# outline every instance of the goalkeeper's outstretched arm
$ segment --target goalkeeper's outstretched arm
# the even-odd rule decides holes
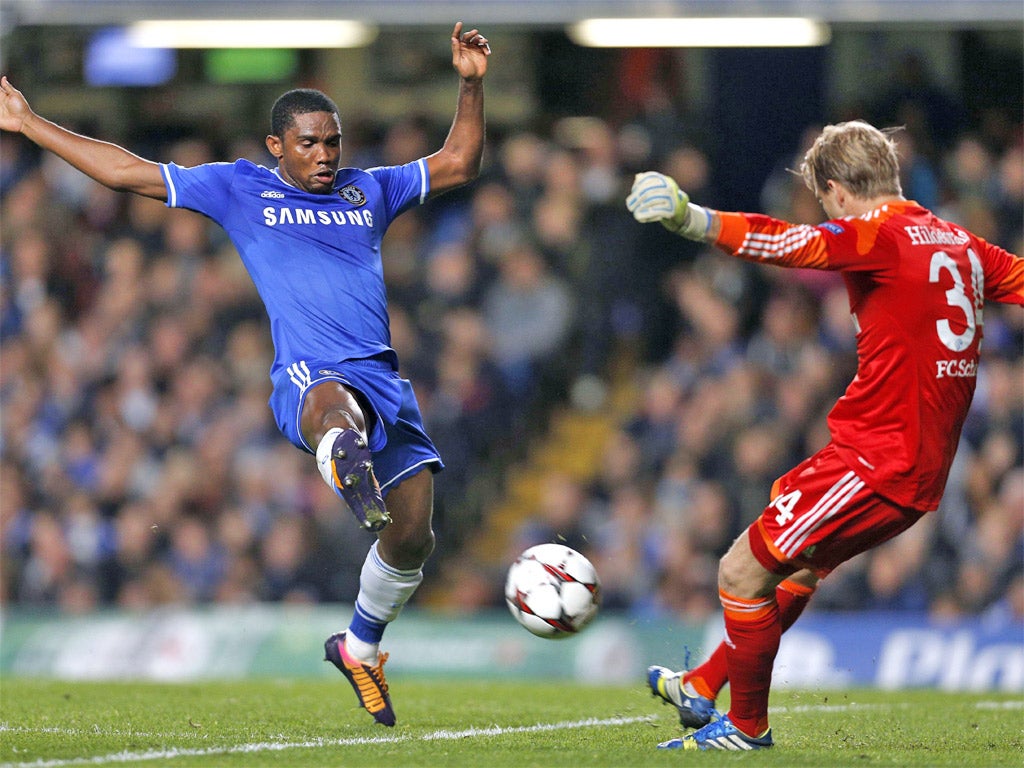
[[[687,194],[680,189],[674,179],[661,173],[648,171],[636,174],[626,205],[636,220],[642,223],[659,222],[667,229],[691,240],[703,242],[716,242],[721,228],[721,221],[717,212],[690,202]]]

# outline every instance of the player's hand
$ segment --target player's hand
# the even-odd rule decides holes
[[[22,93],[12,86],[5,75],[0,80],[0,129],[13,132],[20,132],[26,119],[33,114],[27,102]]]
[[[631,191],[626,200],[626,206],[637,221],[642,223],[659,222],[667,229],[689,239],[703,240],[707,230],[708,214],[704,208],[690,204],[688,195],[680,189],[674,179],[661,173],[648,171],[636,174]]]
[[[484,77],[487,69],[487,58],[491,53],[489,41],[475,29],[462,33],[463,24],[461,21],[456,23],[451,37],[452,59],[453,66],[462,78],[468,80],[478,80]]]
[[[636,174],[631,191],[626,201],[627,208],[640,223],[661,222],[672,231],[676,231],[683,226],[689,200],[688,195],[680,190],[675,180],[668,176],[657,172],[648,171]]]

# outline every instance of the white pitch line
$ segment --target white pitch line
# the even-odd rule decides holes
[[[976,707],[980,709],[1024,709],[1024,700],[1008,700],[1006,701],[985,701],[977,703]]]
[[[141,752],[121,752],[100,756],[0,764],[0,768],[61,768],[65,766],[100,765],[172,759],[187,756],[205,756],[282,751],[291,749],[390,744],[414,741],[435,741],[456,740],[469,737],[492,736],[519,733],[532,733],[581,728],[625,725],[652,720],[649,716],[638,717],[592,718],[582,720],[529,726],[507,727],[472,728],[459,731],[440,730],[420,736],[388,736],[335,739],[318,738],[300,742],[261,742],[222,747],[152,750]]]

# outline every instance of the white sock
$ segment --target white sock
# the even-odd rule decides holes
[[[422,569],[408,570],[399,570],[385,563],[379,556],[379,541],[375,541],[367,554],[360,576],[360,588],[355,607],[355,615],[346,634],[346,648],[353,656],[367,663],[376,663],[380,639],[387,624],[394,620],[414,593],[423,579]]]
[[[360,589],[356,603],[363,613],[381,622],[388,623],[395,619],[423,580],[422,569],[408,570],[399,570],[385,563],[379,555],[379,541],[375,541],[367,554],[360,576]]]
[[[345,647],[348,654],[362,662],[367,663],[372,665],[376,664],[379,654],[379,644],[366,642],[355,636],[352,631],[346,631],[345,640]]]
[[[343,431],[338,426],[327,431],[317,447],[316,456],[317,465],[321,475],[327,485],[337,493],[333,477],[333,472],[331,458],[331,454],[334,442],[337,437]]]

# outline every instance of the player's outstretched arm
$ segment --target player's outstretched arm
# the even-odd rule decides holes
[[[690,203],[688,195],[680,189],[674,179],[661,173],[649,171],[636,174],[630,193],[626,200],[627,207],[637,221],[644,223],[657,221],[671,231],[691,240],[707,242],[713,242],[717,239],[721,225],[721,219],[716,211]]]
[[[24,96],[4,76],[0,78],[0,129],[21,134],[42,148],[52,152],[96,181],[114,190],[131,192],[166,201],[166,188],[158,164],[145,160],[118,146],[74,133],[38,115],[32,110]]]
[[[461,77],[456,112],[451,128],[443,146],[439,151],[426,158],[430,181],[430,195],[434,196],[473,180],[479,173],[483,151],[485,131],[483,79],[486,73],[491,50],[488,40],[475,29],[463,33],[463,22],[457,22],[451,35],[452,65]]]

